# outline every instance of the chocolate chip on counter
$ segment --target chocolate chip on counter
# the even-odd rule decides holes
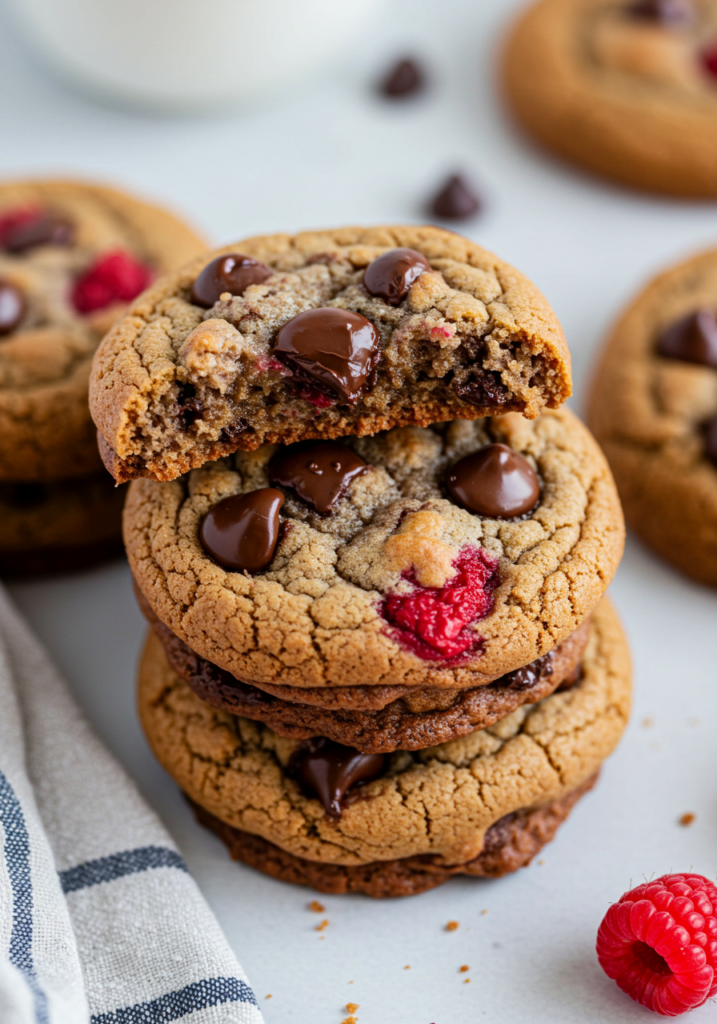
[[[220,565],[232,571],[255,573],[266,567],[272,559],[278,542],[280,525],[279,512],[284,502],[284,494],[273,488],[262,488],[242,495],[234,495],[224,499],[212,507],[202,522],[200,529],[200,540],[207,554]]]
[[[690,0],[637,0],[627,6],[626,13],[634,18],[654,21],[664,25],[682,25],[691,22],[695,16],[695,9]]]
[[[305,311],[286,323],[278,333],[273,351],[274,355],[300,373],[318,381],[350,403],[358,398],[369,379],[379,349],[379,336],[375,326],[360,314],[337,308],[327,307]]]
[[[423,255],[414,249],[406,248],[397,248],[388,251],[371,262],[364,272],[363,283],[370,294],[383,299],[388,305],[398,306],[409,290],[412,284],[425,272],[431,270],[431,265]]]
[[[268,469],[270,483],[295,490],[300,499],[322,514],[330,512],[344,493],[353,479],[366,472],[369,467],[353,450],[338,442],[319,442],[315,443],[301,443],[281,449],[270,462]]]
[[[74,243],[75,233],[73,224],[68,220],[49,212],[42,212],[37,216],[24,219],[4,232],[2,246],[5,251],[15,254],[20,254],[41,246],[47,245],[68,247]]]
[[[218,257],[205,266],[192,285],[191,299],[194,304],[207,308],[213,306],[224,292],[240,297],[249,286],[262,283],[274,273],[268,266],[250,257],[238,253]]]
[[[322,737],[315,737],[302,744],[294,753],[289,769],[306,788],[315,793],[330,816],[340,817],[342,809],[341,802],[349,788],[360,782],[376,779],[383,771],[386,759],[384,754],[365,754],[351,747],[340,744]]]
[[[26,307],[24,298],[19,288],[10,282],[0,279],[0,336],[8,335],[16,328],[22,319]]]
[[[540,488],[537,476],[527,459],[506,445],[497,443],[489,445],[463,458],[448,471],[446,478],[447,487],[454,500],[469,511],[491,518],[511,518],[525,514],[534,508],[540,497]]]
[[[422,91],[426,84],[425,74],[421,66],[415,59],[405,58],[397,61],[390,69],[380,83],[379,90],[385,97],[393,99],[415,95]]]
[[[668,358],[710,366],[717,367],[717,321],[714,309],[702,308],[679,319],[668,326],[659,337],[657,345],[658,353]]]
[[[429,205],[429,213],[444,220],[461,220],[468,219],[476,215],[481,209],[481,201],[471,185],[462,175],[456,174],[447,178],[444,183],[433,197]]]

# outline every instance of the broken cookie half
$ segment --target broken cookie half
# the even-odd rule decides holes
[[[140,477],[166,481],[237,450],[251,451],[265,444],[369,435],[395,427],[519,412],[532,420],[545,408],[558,408],[571,393],[570,357],[560,325],[543,295],[520,273],[480,247],[451,232],[431,227],[376,227],[256,237],[199,258],[145,291],[102,343],[94,361],[89,400],[105,464],[118,482]]]

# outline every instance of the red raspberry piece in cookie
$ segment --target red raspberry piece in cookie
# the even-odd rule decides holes
[[[702,53],[702,63],[705,70],[713,77],[717,77],[717,43],[713,43],[709,48]]]
[[[597,955],[603,970],[625,992],[642,1005],[665,1016],[675,1016],[700,1005],[717,993],[717,887],[703,876],[673,874],[645,883],[626,893],[609,909],[598,930]]]
[[[390,594],[383,603],[382,612],[385,619],[396,628],[394,637],[416,655],[426,660],[453,660],[476,652],[481,647],[482,639],[467,626],[486,616],[492,608],[493,598],[492,593],[498,583],[498,560],[492,558],[484,551],[474,548],[464,548],[453,563],[456,575],[441,588],[422,587],[416,583],[413,570],[403,574],[403,578],[415,584],[416,589],[408,594]]]
[[[115,302],[129,302],[142,292],[151,282],[153,275],[149,268],[124,250],[117,250],[100,256],[75,283],[72,295],[72,301],[75,308],[79,313],[86,314],[105,308]]]
[[[19,229],[27,226],[38,219],[42,212],[39,206],[27,206],[13,209],[0,216],[0,248],[3,248],[7,239],[15,232]]]

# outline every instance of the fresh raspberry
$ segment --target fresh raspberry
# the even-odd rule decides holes
[[[598,930],[597,955],[603,970],[625,992],[642,1005],[665,1016],[675,1016],[700,1005],[717,993],[717,887],[703,876],[674,874],[664,876],[625,893],[618,902],[610,907]]]
[[[454,577],[441,588],[426,588],[417,584],[414,570],[404,571],[403,578],[414,584],[415,590],[407,594],[391,594],[384,600],[381,611],[385,619],[395,627],[394,634],[397,640],[424,660],[454,660],[462,657],[466,658],[482,648],[483,639],[467,626],[487,615],[493,604],[492,593],[498,583],[498,561],[478,548],[463,548],[452,564],[456,571]]]
[[[72,294],[72,301],[75,308],[79,313],[86,314],[105,308],[115,302],[127,302],[132,300],[148,286],[153,276],[151,270],[128,253],[122,250],[116,250],[100,257],[76,280]]]

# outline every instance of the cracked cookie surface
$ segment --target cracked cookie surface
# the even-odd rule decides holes
[[[594,612],[581,681],[568,691],[554,694],[535,705],[521,708],[489,728],[436,747],[392,755],[382,777],[363,785],[337,819],[329,817],[318,800],[304,795],[287,770],[297,742],[280,738],[267,727],[216,709],[201,701],[169,666],[159,639],[150,632],[140,668],[138,700],[143,727],[157,758],[191,799],[232,827],[260,836],[296,857],[329,864],[353,866],[429,854],[445,865],[465,864],[481,854],[487,829],[510,813],[547,805],[567,796],[592,777],[616,745],[628,720],[631,696],[630,661],[626,641],[614,611],[605,598]]]
[[[629,526],[655,551],[693,579],[717,586],[717,464],[707,457],[705,425],[717,417],[717,367],[667,358],[657,352],[658,339],[666,328],[697,309],[717,309],[717,251],[710,251],[690,259],[655,278],[622,315],[613,330],[600,359],[590,393],[589,421],[613,471]]]
[[[353,481],[331,517],[321,516],[289,493],[282,509],[283,537],[267,570],[253,577],[221,568],[204,552],[197,533],[208,510],[222,498],[266,486],[266,468],[275,448],[236,454],[171,482],[135,481],[130,485],[124,519],[125,543],[134,578],[155,615],[194,651],[239,679],[257,686],[298,688],[395,686],[465,688],[484,685],[544,655],[581,626],[609,584],[622,554],[624,530],[618,497],[607,464],[589,432],[567,409],[548,412],[532,422],[515,415],[480,421],[459,420],[429,428],[398,428],[372,438],[344,439],[371,468]],[[467,627],[473,649],[454,661],[418,656],[382,612],[386,594],[409,595],[450,583],[461,552],[482,552],[495,568],[489,613]],[[444,472],[459,459],[493,441],[504,442],[533,462],[541,482],[541,498],[534,511],[516,520],[491,519],[470,513],[445,497]]]
[[[570,358],[561,328],[543,295],[516,270],[459,235],[433,227],[379,227],[342,229],[252,238],[203,257],[144,293],[103,342],[95,360],[90,391],[92,413],[99,430],[104,461],[118,481],[143,476],[165,481],[238,449],[253,450],[264,444],[370,434],[402,424],[422,425],[459,416],[471,419],[515,410],[533,418],[545,407],[558,407],[571,392]],[[367,318],[378,333],[375,368],[358,398],[347,403],[274,355],[277,332],[297,315],[328,306]],[[205,265],[220,254],[240,253],[265,263],[274,273],[239,296],[224,293],[209,310],[192,303],[192,285]],[[364,270],[374,260],[398,246],[418,250],[432,267],[416,279],[398,306],[369,293],[363,283]]]
[[[96,432],[89,414],[87,393],[92,357],[102,337],[125,307],[117,302],[81,314],[73,303],[73,287],[103,255],[120,251],[137,260],[155,275],[174,269],[205,249],[203,244],[191,229],[167,212],[116,191],[79,182],[58,181],[0,182],[0,228],[6,218],[48,214],[67,225],[68,238],[58,244],[37,244],[11,250],[4,247],[0,236],[0,279],[18,289],[24,300],[24,313],[13,331],[0,334],[0,480],[24,481],[82,476],[103,470],[97,450]]]
[[[520,123],[540,142],[558,154],[596,172],[635,187],[687,196],[717,197],[717,4],[712,0],[686,0],[683,19],[634,14],[632,8],[649,8],[626,0],[542,0],[522,14],[507,42],[502,75],[507,98]]]

